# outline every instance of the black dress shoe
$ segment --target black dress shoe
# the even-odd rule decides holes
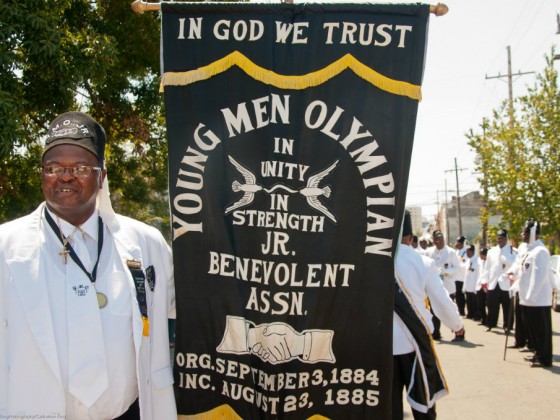
[[[487,327],[485,331],[487,332],[491,332],[492,331],[492,327]]]
[[[441,333],[437,332],[439,333],[434,333],[432,336],[433,339],[436,340],[441,340]]]
[[[453,342],[460,342],[465,340],[465,334],[461,335],[457,335],[450,341]]]
[[[552,367],[552,363],[544,363],[538,360],[535,360],[531,365],[532,368],[540,367],[543,368],[548,368]]]
[[[513,343],[515,344],[508,346],[508,348],[515,349],[519,349],[524,347],[524,345],[518,345],[517,343]]]

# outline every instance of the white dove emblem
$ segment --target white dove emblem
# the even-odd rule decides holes
[[[236,209],[242,207],[249,205],[254,199],[254,194],[264,188],[257,184],[255,175],[236,161],[232,157],[228,155],[229,160],[244,177],[245,184],[242,184],[236,180],[232,184],[232,190],[235,192],[243,191],[244,195],[225,210],[225,215]]]
[[[332,190],[327,186],[320,189],[319,185],[323,178],[327,176],[337,165],[339,161],[337,160],[327,168],[319,173],[309,177],[307,181],[307,186],[299,191],[301,195],[305,196],[309,205],[325,215],[335,223],[337,222],[334,216],[319,200],[319,196],[323,195],[327,198],[329,198]]]

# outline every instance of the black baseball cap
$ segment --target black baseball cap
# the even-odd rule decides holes
[[[93,118],[85,113],[72,111],[64,113],[55,118],[50,124],[44,150],[43,155],[52,148],[64,144],[69,144],[84,148],[94,154],[100,162],[103,162],[106,138],[105,132],[102,126]]]

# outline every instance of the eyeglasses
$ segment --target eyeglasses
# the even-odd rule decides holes
[[[59,177],[63,175],[68,170],[75,177],[82,178],[86,178],[90,176],[93,171],[101,171],[100,167],[89,166],[81,165],[83,166],[65,167],[54,165],[46,165],[42,167],[42,172],[44,176],[51,177]]]

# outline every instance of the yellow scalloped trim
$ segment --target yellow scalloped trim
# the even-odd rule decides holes
[[[182,86],[208,79],[227,70],[236,65],[251,77],[263,83],[283,89],[289,89],[300,90],[319,85],[336,76],[349,67],[355,74],[377,87],[393,94],[404,96],[420,101],[422,98],[420,86],[397,80],[391,79],[375,71],[354,58],[351,54],[347,54],[324,68],[320,70],[299,76],[281,75],[257,65],[237,50],[228,55],[206,66],[193,70],[182,72],[165,72],[162,77],[161,84],[161,91],[166,86]]]
[[[178,420],[239,420],[243,420],[233,409],[230,405],[224,404],[206,412],[192,415],[178,415]]]
[[[191,415],[178,415],[178,420],[243,420],[233,409],[232,407],[227,404],[224,404],[209,411],[202,413]],[[330,420],[330,419],[321,415],[314,415],[310,417],[309,416],[308,420]]]

